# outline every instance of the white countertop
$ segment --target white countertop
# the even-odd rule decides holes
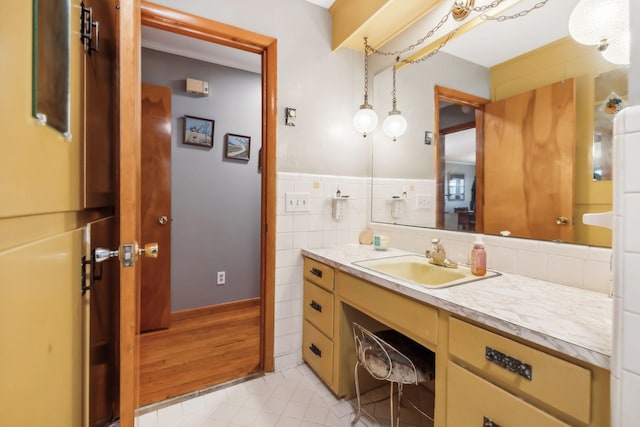
[[[474,282],[438,289],[430,289],[411,282],[395,278],[352,264],[354,261],[403,255],[410,253],[395,248],[380,252],[371,246],[354,244],[322,249],[303,249],[301,254],[360,278],[461,316],[481,323],[602,368],[609,369],[612,344],[612,324],[613,300],[605,294],[511,274],[506,274]]]

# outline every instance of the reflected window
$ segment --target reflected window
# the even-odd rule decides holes
[[[465,200],[465,178],[464,174],[452,173],[448,175],[448,200],[453,201],[461,201]]]

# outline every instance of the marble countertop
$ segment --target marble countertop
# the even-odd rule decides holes
[[[352,263],[368,259],[405,255],[409,252],[391,248],[385,251],[379,251],[370,246],[354,244],[330,248],[302,250],[302,255],[324,263],[345,272],[458,315],[481,323],[602,368],[609,369],[612,344],[612,325],[613,299],[605,294],[511,274],[504,274],[484,280],[438,289],[430,289],[411,282],[391,277]]]

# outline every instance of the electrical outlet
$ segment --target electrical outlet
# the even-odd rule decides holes
[[[346,206],[345,207],[347,200],[343,199],[334,199],[333,202],[333,218],[338,221],[343,219],[345,214]]]
[[[433,206],[433,196],[429,194],[417,194],[416,197],[416,210],[432,211],[434,209]]]
[[[285,212],[310,212],[310,193],[300,193],[287,192],[285,195]]]
[[[217,285],[224,285],[226,280],[226,275],[225,271],[220,271],[218,272],[217,273]]]

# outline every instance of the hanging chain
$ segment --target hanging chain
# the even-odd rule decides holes
[[[456,2],[450,9],[447,14],[443,16],[435,27],[429,31],[426,35],[404,49],[391,52],[385,52],[368,45],[365,39],[365,54],[376,54],[386,56],[397,56],[408,52],[423,44],[426,40],[430,38],[447,22],[455,7],[456,7],[483,14],[479,17],[484,20],[492,20],[501,22],[526,16],[528,14],[534,10],[539,9],[546,5],[549,0],[541,0],[529,9],[521,11],[512,15],[490,16],[485,13],[489,10],[494,9],[503,3],[506,0],[494,0],[490,3],[485,5],[469,8]],[[421,60],[426,59],[432,56],[445,46],[447,42],[451,40],[457,29],[453,29],[441,45]],[[405,60],[404,63],[413,63],[420,62],[420,60],[410,61]]]
[[[364,101],[362,106],[365,108],[369,108],[371,107],[368,103],[368,57],[369,53],[368,38],[364,36],[364,42],[365,46],[364,53],[365,57],[364,64]]]
[[[470,11],[478,12],[479,13],[483,13],[487,10],[495,8],[501,4],[504,0],[495,0],[490,3],[486,5],[483,6],[479,6],[471,8],[466,8]],[[465,7],[463,6],[458,6],[463,8]]]
[[[405,60],[401,61],[407,64],[413,64],[421,62],[426,60],[430,58],[436,54],[456,35],[457,29],[451,31],[438,47],[433,50],[426,55],[414,60]]]
[[[485,14],[481,16],[481,19],[489,21],[492,20],[500,22],[504,22],[504,21],[518,18],[523,17],[535,10],[544,7],[549,0],[542,0],[537,3],[532,7],[528,9],[519,12],[512,15],[503,15],[495,17],[493,16],[489,16]]]
[[[418,40],[413,44],[404,49],[392,52],[385,52],[369,46],[368,48],[372,54],[373,53],[385,56],[396,56],[401,55],[416,48],[418,46],[425,42],[427,39],[431,37],[447,22],[451,12],[451,9],[439,22],[436,26],[432,29],[423,37]]]
[[[393,66],[392,75],[393,75],[392,84],[392,112],[398,111],[396,109],[396,71],[397,63],[399,62],[400,58],[398,55],[396,58],[396,65]]]

